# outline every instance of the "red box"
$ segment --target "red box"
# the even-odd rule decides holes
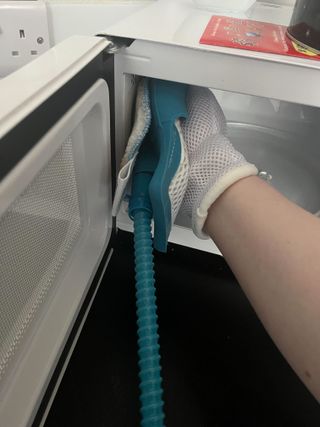
[[[287,36],[287,27],[280,25],[245,19],[241,19],[223,16],[212,16],[200,40],[200,44],[204,44],[234,48],[283,55],[298,57],[308,59],[320,60],[320,56],[298,45]]]

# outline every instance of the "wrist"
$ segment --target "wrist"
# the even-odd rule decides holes
[[[237,216],[241,210],[242,204],[255,203],[251,200],[255,199],[254,195],[256,191],[260,192],[264,190],[264,186],[269,188],[269,185],[257,176],[248,176],[235,182],[212,203],[208,210],[208,214],[202,231],[214,239],[224,221],[227,222],[230,215]]]
[[[217,179],[213,182],[209,182],[203,193],[199,203],[196,203],[193,214],[193,226],[195,233],[199,238],[206,239],[209,237],[204,228],[210,208],[226,191],[236,183],[248,177],[257,176],[258,171],[254,164],[245,163],[231,169],[226,173],[222,173],[220,178]]]

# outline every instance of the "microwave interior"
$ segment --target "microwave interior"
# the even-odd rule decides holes
[[[210,88],[223,110],[227,121],[228,137],[237,150],[241,152],[249,161],[257,166],[261,177],[267,181],[290,200],[316,216],[320,216],[320,195],[319,191],[320,179],[320,148],[319,144],[320,128],[319,122],[320,108],[273,99],[231,92]],[[121,121],[118,126],[121,130],[116,141],[116,158],[119,165],[130,132],[134,114],[135,87],[141,76],[125,75],[123,81],[126,88],[125,93],[125,100],[118,108],[122,109]],[[178,215],[175,222],[175,226],[170,236],[172,242],[182,244],[206,251],[220,253],[213,242],[194,239],[190,233],[190,219],[183,215]],[[130,192],[129,186],[128,197],[124,200],[117,219],[118,227],[123,230],[132,231],[132,224],[128,216],[128,199]]]

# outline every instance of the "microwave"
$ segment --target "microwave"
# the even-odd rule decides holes
[[[141,77],[155,78],[210,88],[215,94],[227,116],[229,137],[234,145],[250,160],[273,176],[273,185],[295,202],[320,217],[320,61],[200,44],[199,40],[211,16],[210,12],[196,9],[192,2],[160,0],[143,5],[106,29],[91,35],[73,35],[56,44],[30,63],[0,80],[0,234],[1,238],[0,261],[1,306],[0,319],[0,425],[5,427],[28,426],[33,423],[44,396],[59,372],[63,373],[109,264],[118,230],[132,232],[132,223],[127,214],[128,204],[125,197],[117,215],[113,215],[112,207],[119,164],[130,133],[137,85]],[[170,242],[200,251],[220,254],[214,242],[198,240],[193,234],[188,218],[178,215],[170,236]],[[291,6],[276,6],[271,3],[257,3],[251,11],[251,18],[287,24],[292,10]]]

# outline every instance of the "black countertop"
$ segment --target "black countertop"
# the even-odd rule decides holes
[[[168,254],[156,254],[155,258],[160,330],[160,339],[164,384],[166,427],[320,427],[320,407],[284,360],[265,331],[225,262],[221,257],[170,244]],[[120,427],[139,426],[139,410],[137,370],[133,250],[132,236],[128,233],[119,232],[114,253],[44,427]]]

